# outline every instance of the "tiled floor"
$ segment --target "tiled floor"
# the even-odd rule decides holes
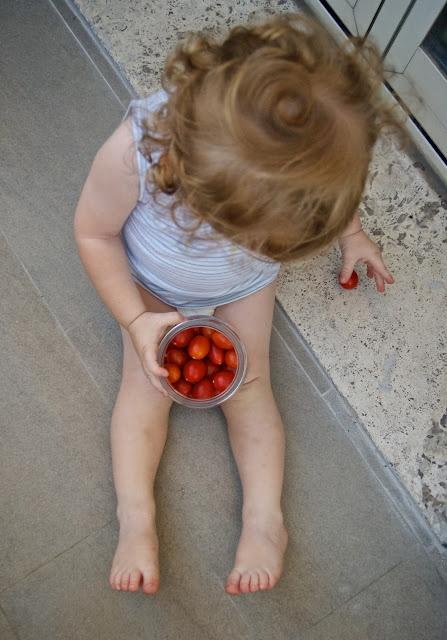
[[[107,577],[117,535],[110,463],[108,422],[119,379],[120,349],[117,329],[96,298],[81,269],[72,238],[72,215],[78,194],[96,149],[121,119],[123,107],[48,3],[21,0],[0,5],[2,78],[1,104],[0,240],[0,351],[2,358],[0,377],[1,460],[0,470],[2,533],[0,541],[0,636],[2,640],[110,640],[126,638],[248,639],[361,640],[443,640],[447,631],[445,613],[447,590],[426,550],[401,519],[348,434],[341,410],[334,414],[325,400],[332,391],[325,377],[296,361],[297,346],[279,309],[276,316],[272,347],[272,367],[275,390],[286,427],[287,449],[284,505],[290,536],[285,573],[275,591],[231,599],[222,588],[231,565],[240,527],[241,490],[221,413],[174,409],[168,442],[157,481],[162,579],[161,590],[155,597],[113,593],[108,588]]]

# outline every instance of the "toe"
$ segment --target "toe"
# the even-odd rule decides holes
[[[249,586],[250,592],[254,592],[258,591],[259,587],[259,576],[257,571],[253,571],[251,574],[250,582]]]
[[[258,571],[259,577],[259,589],[261,590],[265,590],[269,588],[269,576],[266,570],[262,569]]]
[[[147,594],[154,594],[158,590],[159,584],[159,579],[157,575],[154,575],[154,570],[143,570],[143,592]]]
[[[140,570],[136,569],[133,569],[130,573],[128,587],[129,591],[134,592],[138,590],[141,580],[141,574]]]
[[[233,570],[228,577],[226,584],[226,591],[231,595],[236,595],[240,593],[239,584],[240,586],[241,573],[237,569],[233,569]]]
[[[268,572],[269,578],[269,587],[267,588],[271,589],[275,586],[279,579],[279,575],[273,573],[268,569],[266,569],[267,574]]]
[[[121,590],[121,578],[122,572],[118,571],[114,574],[114,575],[112,583],[112,588],[119,591]]]
[[[122,591],[128,591],[129,587],[129,581],[130,575],[129,571],[124,571],[121,576],[120,586]]]
[[[250,590],[250,584],[251,574],[249,571],[245,571],[242,575],[241,577],[240,584],[240,589],[241,593],[248,593]]]

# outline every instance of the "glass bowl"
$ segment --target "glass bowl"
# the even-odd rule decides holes
[[[211,408],[220,405],[234,395],[243,383],[245,379],[247,368],[247,356],[245,347],[235,331],[229,324],[213,316],[206,316],[199,315],[192,316],[185,321],[176,325],[165,334],[159,345],[157,357],[158,362],[163,368],[166,351],[173,338],[179,333],[189,328],[200,327],[209,327],[220,332],[232,342],[238,358],[238,363],[233,380],[225,390],[212,398],[200,400],[185,396],[176,391],[169,383],[166,378],[160,378],[162,386],[167,392],[171,399],[178,403],[191,408]]]

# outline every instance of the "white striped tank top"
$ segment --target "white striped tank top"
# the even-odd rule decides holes
[[[174,222],[170,213],[171,196],[163,193],[156,194],[156,199],[150,194],[151,188],[145,179],[150,164],[138,147],[142,134],[142,121],[149,113],[158,109],[168,97],[163,90],[144,98],[132,100],[124,118],[130,114],[139,174],[139,199],[122,230],[122,236],[132,276],[143,287],[165,302],[178,308],[216,307],[242,298],[270,284],[277,276],[280,266],[277,262],[249,251],[224,238],[216,239],[214,230],[207,224],[201,224],[196,236],[192,236]],[[175,213],[182,227],[189,228],[195,223],[192,214],[185,207],[179,207]],[[159,153],[155,152],[151,154],[153,162],[158,160]]]

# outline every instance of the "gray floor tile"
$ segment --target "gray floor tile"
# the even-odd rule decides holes
[[[290,539],[283,577],[274,592],[246,596],[235,599],[235,605],[254,630],[257,638],[271,637],[273,619],[277,638],[286,638],[307,628],[409,555],[414,541],[394,512],[336,420],[291,357],[278,337],[274,336],[272,342],[272,362],[273,382],[285,423],[288,448],[283,502],[289,527]],[[241,488],[230,449],[224,420],[219,411],[195,412],[176,407],[173,413],[167,445],[158,476],[158,499],[167,518],[166,526],[177,531],[177,540],[190,536],[201,556],[220,579],[223,588],[227,574],[231,569],[240,532]],[[190,554],[194,544],[189,540],[186,554]]]
[[[41,640],[45,638],[53,640],[120,640],[124,637],[132,639],[141,638],[186,638],[193,640],[209,640],[213,637],[193,621],[190,611],[186,611],[170,584],[165,584],[156,596],[118,593],[111,590],[108,584],[108,576],[110,560],[115,544],[114,527],[106,527],[20,582],[16,587],[1,594],[0,601],[9,618],[13,621],[22,640]],[[207,598],[206,590],[201,596]]]
[[[284,491],[284,503],[290,522],[299,534],[304,535],[308,543],[307,553],[309,558],[325,568],[327,580],[331,582],[335,603],[344,601],[406,557],[415,541],[396,514],[390,502],[384,495],[377,481],[353,446],[335,417],[287,356],[284,346],[275,338],[277,347],[272,353],[273,385],[287,431],[286,472]]]
[[[0,611],[0,636],[1,640],[17,640],[17,637],[13,631],[2,611]]]
[[[307,374],[320,393],[323,393],[330,389],[332,383],[327,374],[318,363],[316,358],[310,351],[310,349],[298,332],[297,328],[294,326],[286,314],[281,304],[277,300],[274,313],[274,327],[280,333],[284,340]]]
[[[84,363],[101,390],[109,406],[113,406],[119,387],[121,379],[122,347],[121,334],[118,324],[104,307],[94,318],[67,332],[70,339],[80,355]]]
[[[19,0],[13,3],[0,3],[0,17],[2,32],[0,54],[2,61],[2,87],[0,105],[3,116],[0,128],[2,143],[2,170],[0,178],[0,225],[14,251],[23,262],[51,308],[66,328],[78,325],[102,310],[100,302],[83,272],[75,247],[72,230],[73,215],[82,185],[97,149],[119,123],[123,109],[64,26],[60,18],[47,2],[33,2],[29,0]]]
[[[355,597],[348,603],[324,619],[303,636],[303,640],[444,640],[447,636],[447,590],[445,584],[441,585],[434,568],[429,571],[428,564],[417,555],[416,559],[404,561],[380,579]]]
[[[2,354],[2,366],[0,372],[0,418],[1,458],[0,471],[2,527],[0,559],[0,584],[4,587],[53,557],[110,519],[114,509],[109,458],[109,412],[73,350],[68,344],[26,276],[1,239],[0,244],[0,326],[0,350]]]

